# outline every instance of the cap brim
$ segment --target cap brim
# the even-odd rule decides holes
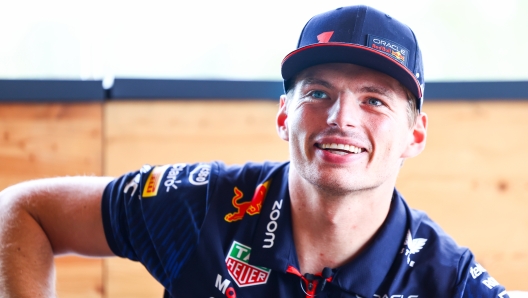
[[[283,59],[281,71],[286,87],[289,83],[289,80],[302,70],[312,66],[328,63],[350,63],[373,69],[386,74],[397,80],[419,99],[422,99],[422,91],[419,83],[412,72],[402,64],[392,59],[381,52],[364,46],[345,43],[328,42],[330,43],[324,43],[312,44],[298,49],[290,53]]]

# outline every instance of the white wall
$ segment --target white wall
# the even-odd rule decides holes
[[[83,1],[73,0],[0,0],[0,78],[20,79],[25,78],[99,79],[107,77],[223,79],[280,80],[280,63],[283,57],[294,48],[301,29],[312,15],[344,5],[365,4],[373,6],[410,25],[418,36],[425,62],[426,81],[481,80],[528,80],[528,60],[525,53],[528,49],[528,23],[525,19],[528,14],[528,1],[520,0],[380,0],[350,1],[335,0],[313,1],[289,0],[273,1],[207,0],[166,1],[100,0]]]

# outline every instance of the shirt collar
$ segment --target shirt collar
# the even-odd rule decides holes
[[[264,267],[281,272],[286,272],[288,265],[293,264],[298,267],[297,257],[295,253],[291,223],[291,209],[288,183],[289,163],[286,163],[274,176],[267,196],[263,204],[252,243],[252,251],[249,262],[254,265]]]
[[[334,276],[333,282],[343,289],[360,295],[364,297],[372,297],[385,279],[396,258],[400,254],[405,237],[407,225],[407,212],[405,203],[399,193],[395,190],[393,194],[390,210],[388,215],[385,221],[370,243],[358,256],[348,263],[338,268]]]
[[[336,269],[332,283],[347,291],[366,297],[372,297],[380,286],[387,275],[395,259],[401,251],[407,227],[407,208],[400,194],[394,189],[390,210],[386,219],[368,246],[358,256],[348,263]],[[291,208],[288,184],[289,163],[287,164],[274,175],[269,192],[263,206],[257,225],[252,243],[252,251],[249,262],[254,265],[264,267],[281,272],[286,272],[289,265],[299,268],[298,261],[293,240],[291,217]]]

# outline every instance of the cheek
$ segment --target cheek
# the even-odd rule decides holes
[[[310,112],[310,110],[305,108],[306,107],[302,107],[293,112],[295,113],[290,115],[288,121],[288,125],[290,142],[292,147],[297,148],[296,150],[304,151],[308,150],[311,145],[311,140],[321,129],[316,122],[317,116]]]
[[[395,119],[384,118],[386,119],[374,118],[376,119],[369,119],[371,136],[372,137],[376,146],[389,154],[396,154],[404,148],[407,139],[407,135],[409,131],[407,122],[403,121],[395,121]]]
[[[304,131],[308,128],[305,127],[309,124],[309,114],[304,107],[299,107],[296,109],[291,111],[289,115],[288,122],[290,134],[296,134]]]
[[[390,118],[386,117],[378,117],[372,116],[374,117],[367,117],[365,120],[366,125],[368,126],[369,130],[374,137],[379,138],[378,141],[382,141],[386,139],[391,139],[390,136],[396,133],[395,128],[395,123]]]
[[[390,139],[388,146],[391,153],[400,157],[407,148],[409,144],[409,136],[412,136],[412,132],[409,128],[407,122],[403,123],[398,123],[394,125],[387,129],[388,138]]]

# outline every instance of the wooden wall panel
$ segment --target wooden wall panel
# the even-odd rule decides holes
[[[140,263],[120,258],[110,258],[104,260],[106,273],[104,282],[105,294],[104,298],[119,298],[123,297],[144,298],[163,298],[164,288],[156,281]]]
[[[431,102],[425,104],[424,110],[429,116],[428,140],[425,151],[418,157],[406,161],[399,176],[398,187],[412,207],[424,210],[462,245],[470,247],[478,259],[494,277],[509,289],[528,290],[528,150],[528,101],[514,102]]]
[[[214,160],[222,160],[227,164],[240,163],[248,161],[284,160],[288,158],[287,143],[278,138],[274,123],[279,103],[268,101],[160,101],[138,102],[110,102],[105,105],[105,174],[118,175],[125,171],[139,169],[143,163],[160,164],[178,162],[204,162]]]
[[[25,180],[47,177],[70,175],[102,175],[102,103],[82,104],[15,104],[1,103],[0,108],[0,189]],[[62,257],[56,259],[57,271],[57,290],[60,297],[89,298],[102,298],[102,261],[95,259],[83,259],[75,257]]]
[[[210,101],[162,101],[144,102],[110,102],[105,105],[105,175],[120,175],[127,171],[139,169],[143,164],[160,164],[180,162],[193,162],[221,160],[229,164],[251,161],[284,160],[288,158],[287,143],[278,138],[274,125],[275,117],[278,107],[277,102],[249,101],[224,102]],[[106,288],[110,297],[129,297],[127,293],[136,293],[134,297],[160,297],[162,289],[148,274],[142,265],[130,261],[111,259],[106,261],[108,270],[108,283]]]
[[[471,247],[478,259],[495,278],[513,290],[528,290],[528,218],[525,214],[528,210],[528,155],[524,149],[528,141],[525,130],[528,125],[528,102],[501,102],[428,102],[424,107],[430,118],[428,143],[423,154],[404,163],[398,182],[398,188],[413,207],[424,210],[461,244]],[[288,159],[287,144],[276,136],[274,120],[277,109],[277,102],[247,102],[165,101],[135,102],[110,102],[105,105],[105,175],[117,175],[140,168],[143,163],[156,164],[221,160],[229,164],[251,161],[284,160]],[[159,297],[162,290],[140,265],[124,260],[113,259],[106,261],[108,276],[106,289],[109,297],[122,297],[135,292],[137,297]]]

